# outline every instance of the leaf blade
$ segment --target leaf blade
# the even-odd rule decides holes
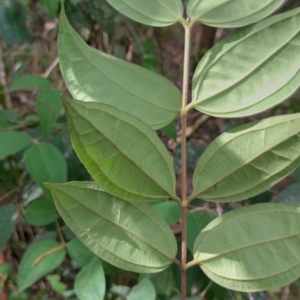
[[[107,0],[108,3],[121,13],[133,20],[134,20],[140,23],[152,26],[168,26],[173,24],[177,22],[183,22],[183,6],[181,0],[156,0],[151,2],[143,0]]]
[[[216,202],[239,201],[256,195],[264,191],[286,176],[300,165],[300,154],[297,147],[300,143],[300,114],[291,114],[293,115],[278,116],[256,122],[252,122],[235,128],[223,134],[210,144],[198,162],[195,171],[193,181],[194,193],[189,199],[194,198],[198,196],[204,200]]]
[[[175,259],[177,247],[174,235],[167,224],[158,213],[147,204],[143,203],[130,202],[116,198],[104,192],[96,183],[90,182],[72,182],[65,184],[47,184],[47,186],[52,192],[58,211],[66,223],[74,232],[77,236],[91,251],[102,259],[125,270],[147,273],[158,272],[168,267]],[[100,229],[106,227],[106,231]],[[89,198],[89,202],[84,200]]]
[[[299,277],[300,273],[300,258],[296,251],[299,240],[299,217],[300,209],[295,206],[279,204],[258,204],[237,209],[217,218],[208,225],[199,235],[196,240],[194,250],[194,254],[196,261],[200,263],[203,270],[212,280],[225,287],[230,289],[242,291],[259,291],[278,288],[287,284]],[[230,231],[230,235],[224,233]]]
[[[163,127],[173,121],[180,112],[181,100],[181,93],[170,81],[159,75],[96,50],[88,46],[73,29],[67,19],[62,6],[60,21],[60,30],[58,40],[58,52],[61,70],[66,84],[70,92],[75,99],[79,100],[105,103],[116,107],[141,119],[155,129]]]
[[[206,53],[205,57],[199,64],[193,78],[193,91],[192,102],[188,106],[185,111],[193,107],[200,111],[209,115],[227,118],[253,115],[268,109],[280,103],[293,94],[299,85],[300,73],[300,56],[297,57],[300,38],[298,22],[300,21],[300,8],[272,17],[239,31],[223,40]],[[244,57],[247,52],[247,58]]]
[[[189,0],[187,7],[187,15],[193,20],[199,20],[200,22],[213,27],[220,27],[231,28],[242,27],[257,22],[266,17],[281,6],[286,0],[270,0],[262,2],[258,0],[250,2],[246,0],[242,1],[238,0],[230,1],[219,0],[215,1],[205,0]]]
[[[138,119],[113,107],[99,103],[87,103],[80,101],[72,100],[65,97],[64,101],[72,143],[77,154],[89,172],[93,177],[107,192],[121,198],[134,201],[149,201],[165,199],[169,197],[176,199],[175,190],[175,176],[171,160],[167,151],[157,136],[151,128]]]

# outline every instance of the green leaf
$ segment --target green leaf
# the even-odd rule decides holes
[[[9,88],[10,92],[18,90],[31,89],[40,89],[47,90],[51,89],[51,82],[47,79],[37,75],[28,75],[17,78],[14,82],[13,82]]]
[[[55,17],[58,11],[59,6],[60,2],[60,0],[42,0],[42,3],[46,12],[53,18]]]
[[[274,117],[257,122],[252,122],[232,129],[224,133],[212,142],[201,157],[196,167],[193,179],[194,192],[190,199],[198,197],[208,201],[218,202],[239,201],[259,194],[268,189],[290,173],[300,165],[300,114],[294,114]]]
[[[209,214],[197,212],[189,212],[187,215],[187,226],[188,230],[187,241],[187,246],[191,253],[193,252],[194,244],[195,241],[198,235],[203,229],[206,226],[211,222],[213,218]]]
[[[233,28],[245,26],[259,21],[266,17],[281,6],[286,0],[268,0],[264,1],[258,0],[235,0],[231,1],[225,0],[217,0],[213,1],[209,0],[189,0],[187,7],[187,14],[193,21],[198,20],[203,23],[213,27]]]
[[[159,130],[161,130],[161,131],[169,137],[173,139],[174,140],[176,140],[177,136],[176,126],[176,122],[174,121],[173,121]]]
[[[193,91],[192,102],[186,107],[185,112],[193,107],[206,114],[214,116],[227,118],[249,116],[266,110],[280,103],[294,93],[299,86],[300,78],[300,26],[300,8],[272,17],[244,29],[224,39],[210,50],[206,54],[198,66],[193,79]]]
[[[288,187],[275,198],[275,202],[280,203],[291,204],[300,206],[300,184],[294,184]]]
[[[47,184],[47,187],[51,189],[58,210],[65,222],[83,243],[100,258],[118,267],[132,272],[145,273],[158,272],[166,268],[175,261],[177,247],[174,235],[168,225],[158,213],[147,203],[143,203],[129,202],[112,196],[101,190],[97,184],[93,182],[71,182],[66,184]]]
[[[169,198],[178,199],[175,193],[175,175],[170,157],[165,147],[152,129],[140,120],[107,104],[77,101],[64,97],[63,101],[66,109],[69,129],[73,146],[78,156],[94,179],[104,190],[113,195],[120,198],[135,201],[148,201],[159,200]]]
[[[67,290],[67,285],[62,282],[60,276],[56,274],[50,274],[46,276],[47,283],[48,282],[53,290],[58,293],[61,293]]]
[[[149,279],[145,278],[144,279],[132,288],[128,296],[127,295],[127,300],[139,300],[143,299],[148,300],[156,300],[156,292],[154,287],[152,283]]]
[[[196,240],[194,248],[194,254],[195,262],[198,263],[207,276],[216,283],[229,289],[240,291],[260,291],[279,288],[292,282],[300,276],[300,266],[299,243],[300,225],[299,221],[300,213],[300,208],[291,205],[275,204],[259,204],[237,209],[217,218],[208,225],[199,235]]]
[[[86,265],[93,259],[94,255],[78,238],[75,238],[68,242],[67,247],[68,254],[71,258],[73,260],[81,267],[85,266]]]
[[[169,81],[161,76],[138,66],[121,60],[96,50],[88,46],[73,29],[66,18],[63,7],[60,18],[60,30],[58,40],[58,51],[61,70],[66,84],[70,92],[75,99],[79,100],[105,103],[114,106],[123,111],[131,114],[139,118],[155,129],[163,127],[176,118],[180,111],[181,105],[181,94],[177,88]],[[146,4],[147,10],[150,4]]]
[[[28,171],[36,183],[41,187],[42,187],[47,197],[47,198],[51,198],[49,191],[45,189],[43,183],[49,181],[58,183],[67,181],[67,166],[66,161],[62,153],[55,147],[50,144],[44,143],[40,143],[32,146],[26,150],[25,155],[25,164]]]
[[[5,157],[16,153],[24,149],[30,145],[31,143],[31,139],[29,135],[27,133],[14,131],[10,131],[6,132],[0,133],[0,146],[1,144],[0,151],[0,159]]]
[[[177,22],[183,22],[183,6],[181,0],[158,0],[154,1],[142,0],[107,0],[107,2],[113,6],[118,11],[131,19],[143,24],[162,27],[171,25]]]
[[[77,275],[75,279],[74,285],[76,294],[80,300],[103,300],[105,296],[105,287],[106,289],[105,277],[102,265],[100,260],[95,257],[90,263],[83,267]]]
[[[37,98],[36,103],[36,107],[38,115],[39,115],[44,134],[47,138],[52,128],[55,124],[58,117],[62,109],[62,103],[61,99],[60,92],[55,90],[48,90],[40,93]]]
[[[0,239],[0,250],[4,247],[9,240],[14,230],[15,226],[16,217],[17,209],[15,205],[5,205],[0,207],[0,230],[1,234]]]
[[[19,268],[17,279],[19,290],[21,291],[25,289],[30,286],[42,277],[56,268],[61,264],[65,257],[66,252],[62,245],[56,241],[48,240],[35,243],[28,248],[22,258]]]
[[[27,223],[34,226],[44,226],[53,223],[59,217],[52,199],[39,199],[31,202],[27,205],[25,209],[25,213],[24,217]]]
[[[26,25],[26,14],[21,4],[14,1],[0,1],[0,37],[4,39],[8,44],[10,46],[21,43],[30,41],[30,34]]]
[[[156,203],[151,206],[165,219],[165,221],[170,225],[174,224],[177,222],[181,219],[181,207],[177,202],[173,201],[163,201],[165,202]]]

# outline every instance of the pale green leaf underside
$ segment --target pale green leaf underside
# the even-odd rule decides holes
[[[113,195],[124,199],[136,201],[147,201],[164,199],[168,198],[179,199],[175,194],[175,175],[170,157],[165,147],[152,129],[140,120],[111,106],[99,103],[77,101],[65,97],[64,101],[72,143],[78,156],[94,179],[97,182],[102,186],[104,190]]]
[[[159,26],[159,27],[172,25],[177,22],[183,22],[183,6],[181,0],[121,0],[107,0],[107,2],[113,6],[118,11],[131,19],[140,23],[152,26]]]
[[[94,182],[72,182],[65,184],[50,184],[46,185],[52,190],[53,195],[58,211],[66,223],[70,228],[85,245],[98,256],[104,260],[118,267],[129,271],[141,273],[147,273],[158,272],[166,268],[175,261],[177,246],[174,235],[168,225],[158,213],[147,203],[139,203],[126,201],[112,196],[106,193]]]
[[[66,84],[70,92],[74,98],[79,100],[105,103],[114,106],[139,118],[155,129],[163,127],[176,118],[180,111],[181,101],[181,93],[171,82],[161,76],[136,65],[121,60],[89,47],[73,29],[66,18],[64,9],[62,9],[60,20],[60,29],[58,39],[58,52],[61,70]]]
[[[193,180],[194,193],[190,198],[199,197],[208,201],[220,202],[237,201],[243,200],[256,195],[268,189],[290,173],[300,165],[300,114],[294,114],[274,117],[257,122],[252,122],[235,128],[224,133],[211,143],[199,160],[196,167]]]
[[[199,235],[196,240],[194,248],[194,257],[208,277],[217,283],[229,289],[243,291],[259,291],[271,289],[276,289],[295,281],[300,275],[300,254],[299,249],[300,237],[300,208],[295,206],[279,204],[259,204],[234,210],[212,221]]]
[[[216,1],[208,0],[189,0],[187,7],[187,14],[193,21],[198,20],[202,23],[215,27],[220,27],[227,28],[234,27],[234,28],[248,25],[257,22],[266,17],[281,6],[286,0],[263,0],[265,1],[257,0],[214,0]]]
[[[275,16],[240,31],[221,41],[208,52],[198,66],[193,79],[193,91],[192,102],[186,110],[192,107],[206,114],[219,117],[240,117],[252,115],[268,109],[278,104],[294,93],[299,86],[300,78],[300,8]]]

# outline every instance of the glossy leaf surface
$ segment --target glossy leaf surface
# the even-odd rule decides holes
[[[230,201],[240,201],[256,195],[268,189],[290,173],[300,165],[300,114],[292,114],[290,115],[280,116],[274,117],[257,122],[252,122],[232,129],[220,136],[212,142],[201,157],[196,167],[193,180],[194,194],[189,198],[194,198],[198,196],[202,199],[209,201],[223,202]]]
[[[22,258],[17,277],[17,279],[19,290],[23,290],[30,286],[39,279],[59,266],[62,262],[65,257],[66,252],[57,241],[47,240],[32,244],[26,251]]]
[[[260,291],[279,288],[292,282],[300,276],[300,264],[299,243],[300,225],[299,221],[300,213],[300,208],[291,205],[275,204],[258,204],[234,210],[217,218],[208,225],[199,235],[196,240],[194,248],[194,257],[208,277],[220,285],[232,290],[245,291]]]
[[[135,65],[113,57],[89,47],[74,30],[69,23],[65,16],[64,9],[62,9],[60,20],[60,30],[58,40],[58,51],[61,70],[66,84],[73,97],[78,100],[106,103],[116,107],[139,118],[155,129],[163,127],[176,118],[180,111],[181,103],[181,95],[179,91],[170,81],[159,75]],[[146,4],[147,10],[150,4]]]
[[[48,181],[55,182],[63,182],[67,181],[67,166],[66,161],[62,153],[55,147],[50,144],[44,143],[40,143],[32,146],[26,150],[25,155],[25,164],[27,169],[32,177],[39,186],[43,188],[45,193],[49,196],[49,190],[45,189],[43,183]]]
[[[267,0],[263,1],[259,0],[235,0],[231,1],[225,0],[188,0],[187,13],[192,20],[198,20],[203,23],[213,27],[221,27],[225,28],[232,27],[242,27],[257,22],[266,17],[281,6],[286,0]]]
[[[145,278],[142,280],[136,285],[132,288],[128,296],[127,295],[127,300],[139,300],[143,299],[150,300],[156,300],[156,292],[154,287],[152,283],[149,279]]]
[[[224,39],[207,52],[205,56],[198,66],[193,79],[193,92],[192,101],[185,110],[187,111],[192,107],[208,115],[227,118],[253,115],[268,109],[278,104],[293,94],[299,86],[300,78],[300,7],[293,10],[267,19],[244,29]]]
[[[111,194],[124,199],[138,201],[148,201],[165,199],[169,197],[178,199],[175,193],[175,175],[170,157],[166,149],[160,140],[150,127],[138,119],[111,106],[105,104],[77,101],[68,98],[64,98],[64,102],[68,121],[68,125],[73,146],[78,156],[94,179],[101,185],[104,190]]]
[[[171,25],[177,22],[183,21],[183,6],[181,0],[157,0],[153,1],[143,0],[107,0],[107,2],[113,6],[118,11],[131,19],[143,24],[162,27]]]
[[[87,247],[102,259],[118,267],[129,271],[145,273],[158,272],[168,267],[175,259],[177,247],[174,235],[168,225],[158,213],[147,203],[142,203],[130,202],[116,198],[104,192],[99,187],[95,182],[71,182],[66,184],[47,184],[47,187],[51,189],[58,211],[68,226]]]
[[[6,157],[6,156],[14,154],[24,149],[30,145],[31,143],[31,139],[29,135],[27,133],[14,131],[10,131],[6,132],[0,133],[0,146],[1,144],[0,151],[0,159]]]
[[[76,294],[80,300],[103,300],[105,296],[106,283],[105,282],[105,276],[101,262],[96,256],[90,263],[84,266],[76,276],[74,285]]]

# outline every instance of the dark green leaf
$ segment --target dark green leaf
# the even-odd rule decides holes
[[[14,154],[24,149],[29,146],[32,142],[30,137],[27,133],[14,131],[10,131],[6,132],[0,133],[0,146],[1,144],[0,151],[0,159],[6,157],[6,156]]]
[[[127,300],[139,300],[143,299],[148,300],[156,300],[156,292],[154,287],[152,283],[149,279],[145,278],[142,280],[136,285],[132,288],[128,296],[127,295]]]
[[[181,219],[181,206],[176,202],[172,201],[168,201],[166,202],[162,202],[153,204],[152,206],[166,221],[169,225],[175,224],[177,222]]]
[[[15,226],[16,217],[17,209],[15,205],[5,205],[0,207],[0,234],[1,232],[0,239],[0,250],[4,247],[9,240],[14,230]]]
[[[71,258],[73,260],[81,267],[85,266],[86,265],[93,259],[94,255],[78,238],[75,238],[68,242],[67,247],[68,254]]]
[[[16,79],[9,88],[10,92],[18,90],[31,89],[40,89],[47,90],[51,89],[51,82],[47,79],[37,75],[25,75],[27,76],[23,76]]]
[[[44,8],[49,15],[53,18],[55,17],[58,11],[59,5],[61,1],[59,0],[42,0],[42,5],[43,3]]]
[[[275,198],[275,202],[280,203],[299,205],[300,205],[300,184],[295,184],[288,187]]]
[[[23,256],[20,264],[18,273],[17,278],[18,286],[20,291],[24,290],[42,277],[56,268],[61,264],[65,256],[66,252],[62,245],[55,241],[48,240],[35,243],[28,248]]]

